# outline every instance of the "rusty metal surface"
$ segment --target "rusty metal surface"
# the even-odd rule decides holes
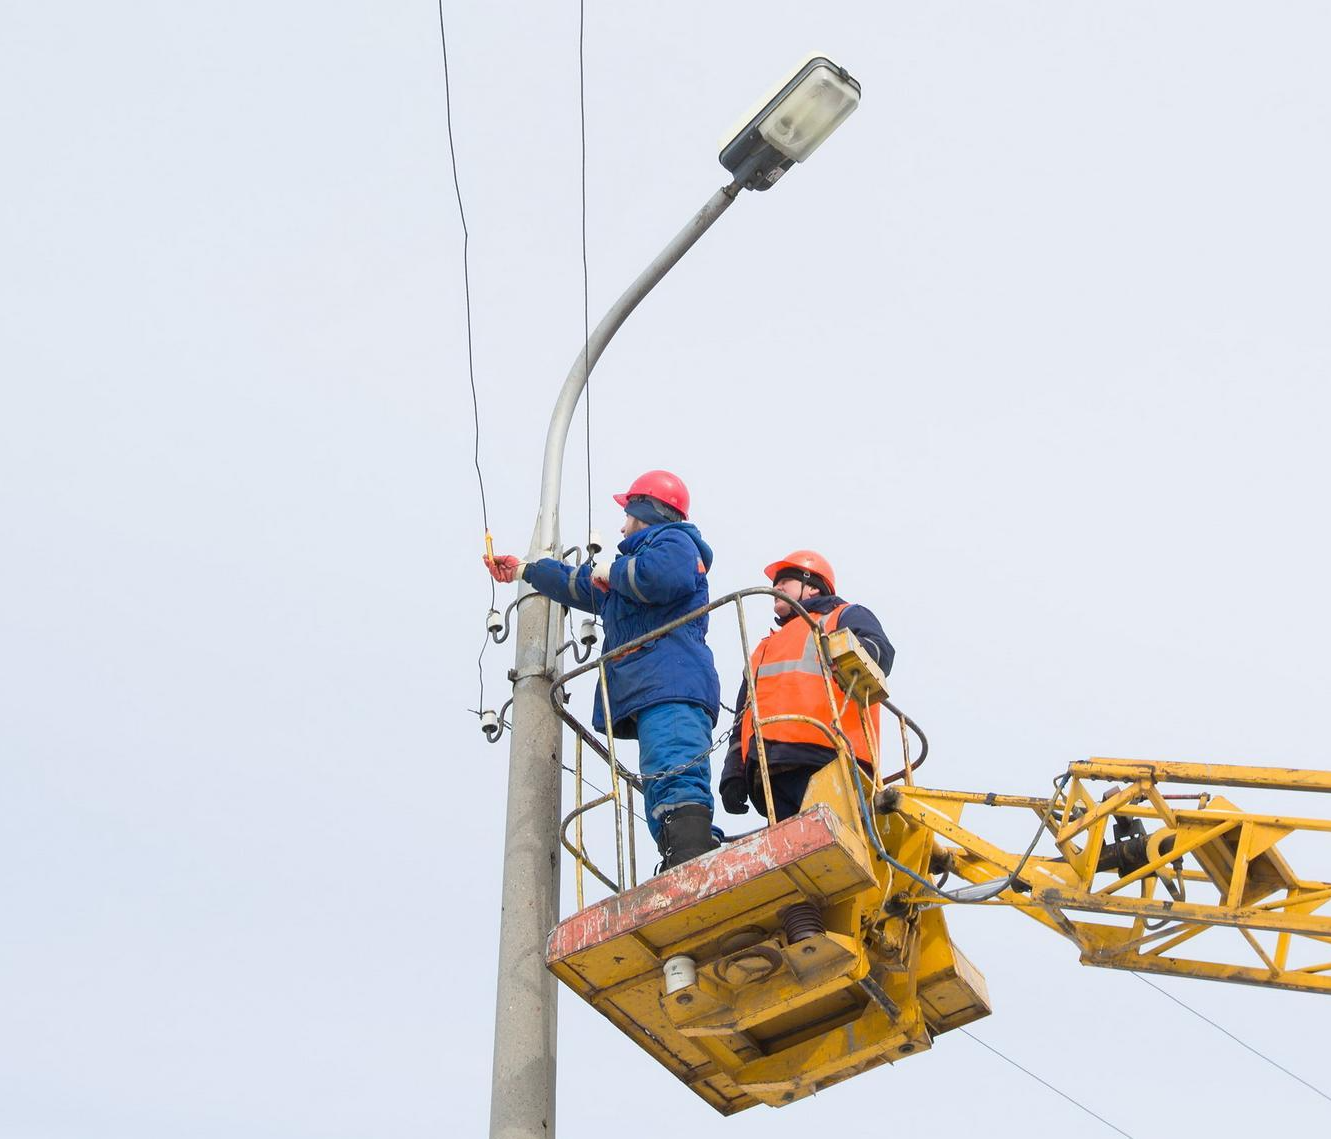
[[[837,893],[871,885],[875,879],[864,857],[846,842],[847,828],[829,807],[821,805],[810,811],[793,817],[684,864],[637,887],[594,904],[565,919],[550,933],[546,956],[551,964],[601,943],[640,930],[654,922],[694,908],[746,884],[820,854],[839,854],[840,875],[826,879],[824,887]]]

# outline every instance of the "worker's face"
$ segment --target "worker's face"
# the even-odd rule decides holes
[[[816,591],[810,584],[795,578],[784,578],[773,585],[775,589],[788,597],[801,602],[814,595]],[[787,602],[784,598],[774,598],[774,611],[777,618],[784,618],[794,613],[794,609]]]
[[[626,514],[625,519],[620,531],[625,538],[648,528],[648,524],[638,518]]]

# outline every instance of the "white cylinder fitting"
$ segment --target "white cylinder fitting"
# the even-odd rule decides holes
[[[579,632],[579,641],[583,646],[590,647],[596,643],[598,636],[598,632],[596,624],[594,620],[589,618],[581,621]]]
[[[695,960],[687,955],[676,955],[666,960],[664,964],[665,992],[669,995],[695,984],[697,979]]]
[[[589,559],[604,548],[604,544],[599,531],[595,529],[591,529],[588,534],[587,549]]]
[[[503,631],[504,623],[501,613],[496,609],[491,608],[487,613],[486,622],[486,627],[488,632],[493,635],[496,635]]]
[[[480,719],[481,729],[487,738],[492,740],[500,733],[500,723],[499,718],[496,712],[492,710],[484,710],[481,714]]]

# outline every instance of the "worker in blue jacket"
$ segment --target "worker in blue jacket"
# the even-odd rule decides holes
[[[637,738],[648,827],[662,856],[662,869],[667,869],[716,847],[710,774],[711,733],[719,713],[719,682],[712,654],[705,641],[709,619],[705,614],[606,663],[611,722],[616,738]],[[613,562],[573,567],[551,557],[528,563],[506,554],[485,562],[493,577],[503,583],[520,578],[559,604],[601,614],[605,629],[604,654],[709,603],[707,577],[714,555],[696,527],[688,521],[689,494],[681,479],[667,471],[655,470],[644,474],[614,500],[626,510],[618,556]],[[598,684],[593,706],[593,728],[604,732],[607,718]]]

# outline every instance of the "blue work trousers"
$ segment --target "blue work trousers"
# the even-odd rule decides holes
[[[639,767],[643,782],[646,818],[653,840],[659,840],[661,816],[682,803],[705,804],[710,814],[713,810],[710,769],[711,719],[704,707],[689,703],[673,702],[654,705],[639,712],[636,717],[639,746]]]

